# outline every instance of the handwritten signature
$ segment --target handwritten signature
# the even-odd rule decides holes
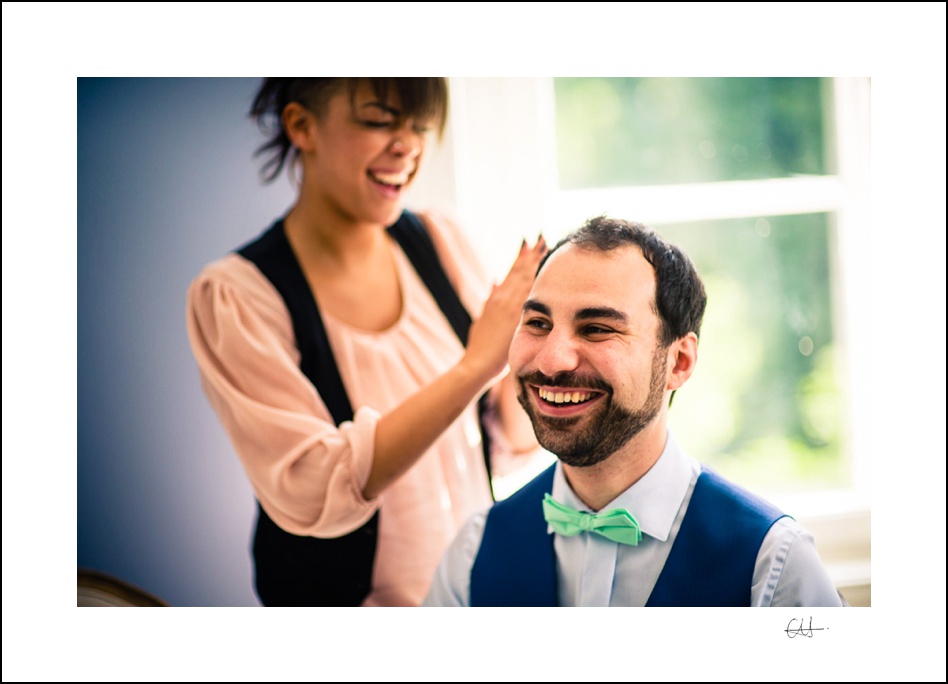
[[[803,618],[798,619],[796,618],[790,620],[786,629],[784,630],[787,634],[788,638],[794,638],[800,636],[809,638],[813,638],[814,632],[828,630],[829,628],[812,627],[812,618],[811,616],[806,624]]]

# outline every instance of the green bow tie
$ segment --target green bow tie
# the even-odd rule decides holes
[[[574,536],[584,531],[594,532],[616,542],[636,546],[641,540],[642,535],[639,524],[633,516],[625,509],[614,509],[594,514],[575,510],[555,501],[548,492],[543,501],[544,517],[556,533],[566,536]]]

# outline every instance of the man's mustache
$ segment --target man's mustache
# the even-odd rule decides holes
[[[518,376],[518,380],[523,384],[542,385],[560,387],[568,387],[599,390],[611,394],[613,390],[612,386],[600,377],[569,372],[563,372],[551,377],[537,371],[532,371]]]

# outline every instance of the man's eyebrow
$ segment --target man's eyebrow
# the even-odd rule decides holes
[[[527,299],[523,306],[523,312],[531,311],[535,311],[544,315],[549,316],[551,315],[551,311],[549,307],[539,301],[532,299]]]
[[[594,319],[602,319],[611,320],[625,324],[628,324],[628,316],[624,313],[616,309],[609,307],[588,307],[578,310],[574,316],[574,321],[582,321]]]

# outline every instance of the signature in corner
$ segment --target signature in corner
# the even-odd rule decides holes
[[[812,618],[811,616],[806,624],[802,618],[795,618],[790,620],[786,629],[784,630],[787,634],[788,638],[793,638],[800,636],[811,638],[814,636],[814,632],[828,630],[828,628],[812,627]]]

